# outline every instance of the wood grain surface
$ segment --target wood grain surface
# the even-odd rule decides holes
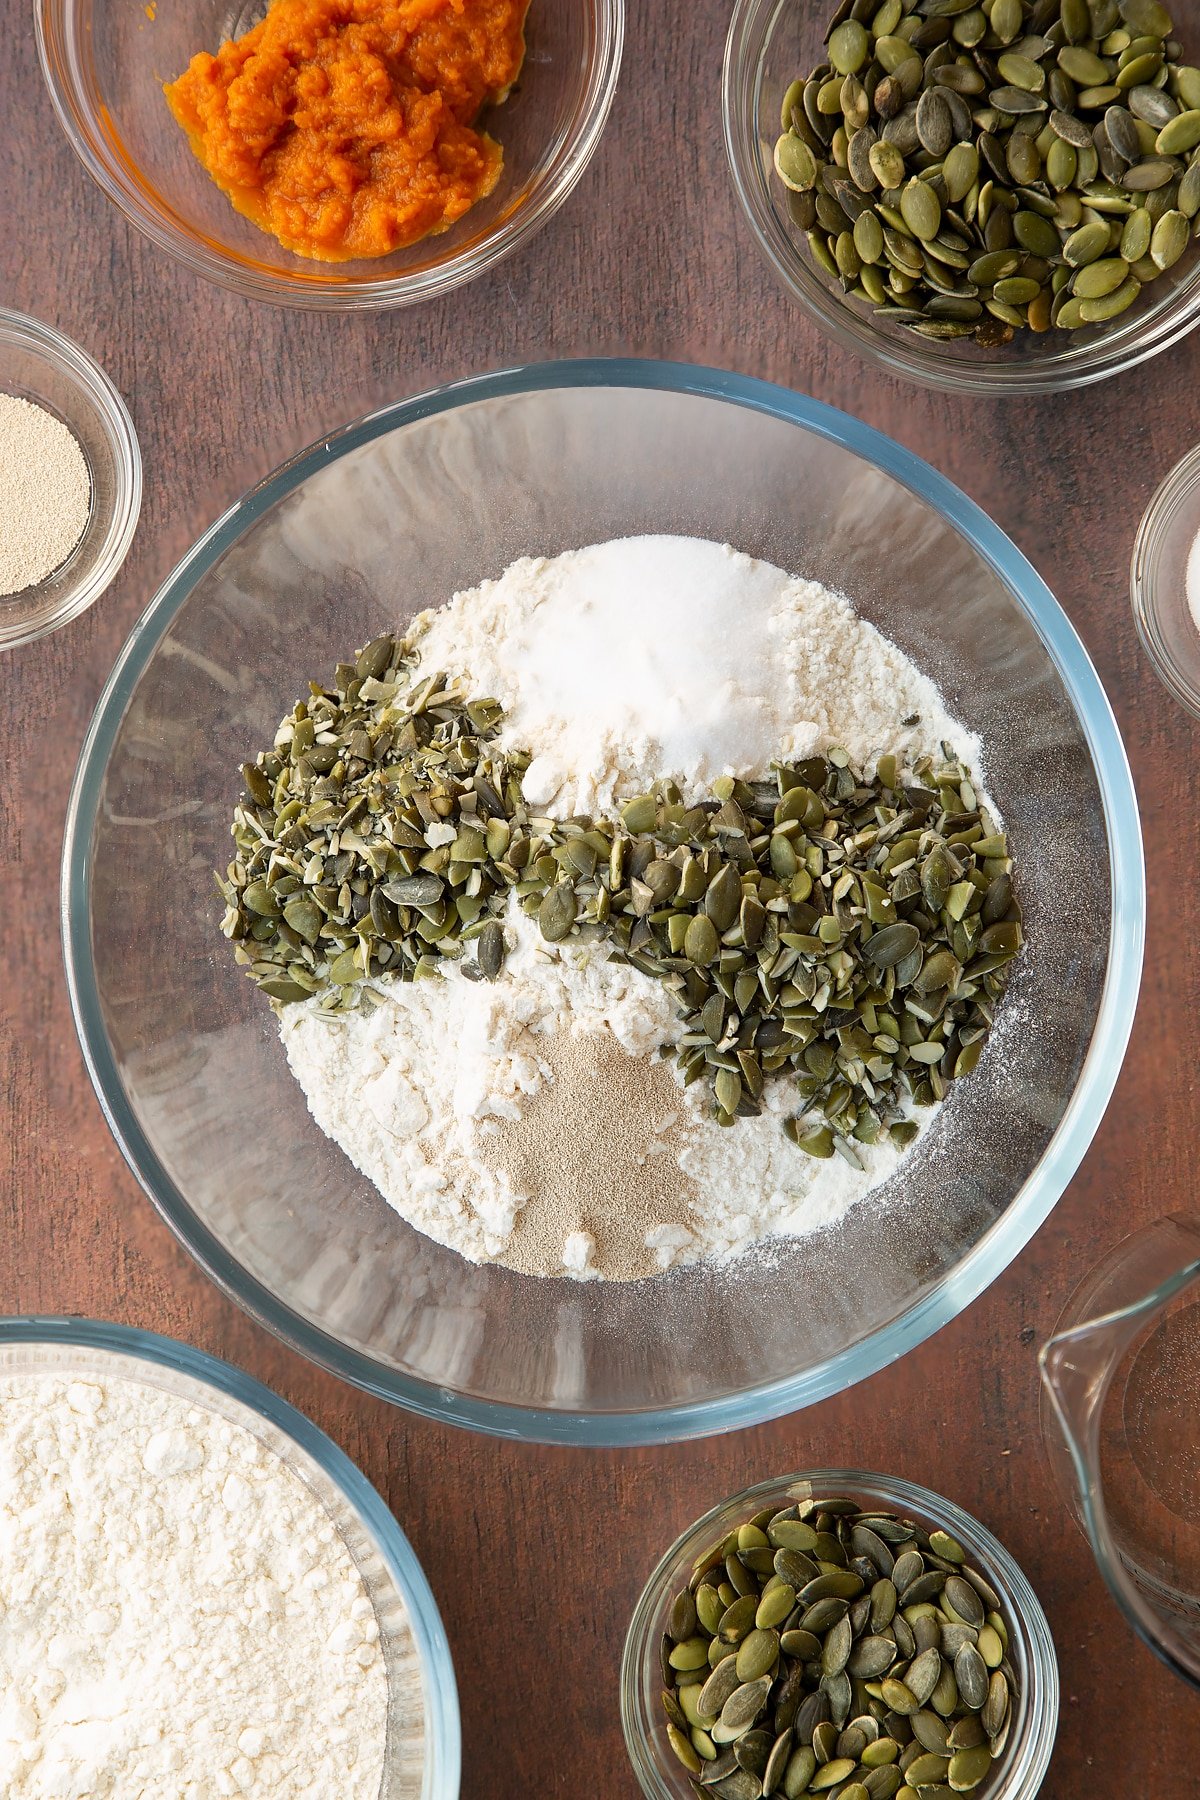
[[[1194,1200],[1200,943],[1196,727],[1161,689],[1137,642],[1128,604],[1128,565],[1135,527],[1154,486],[1200,434],[1200,334],[1130,375],[1078,395],[1007,403],[945,397],[886,379],[828,344],[772,284],[736,208],[719,135],[719,76],[727,7],[718,0],[641,0],[633,6],[620,94],[594,163],[564,210],[526,250],[471,287],[417,311],[334,319],[252,306],[198,281],[140,239],[90,183],[60,134],[37,69],[30,5],[7,5],[0,29],[0,300],[65,329],[104,363],[130,403],[145,454],[146,497],[140,530],[120,580],[81,622],[6,658],[0,671],[0,1310],[80,1313],[168,1332],[246,1367],[305,1411],[355,1459],[387,1498],[426,1568],[450,1633],[463,1711],[465,1795],[490,1800],[557,1795],[634,1800],[617,1714],[617,1671],[625,1624],[653,1560],[696,1513],[745,1483],[795,1468],[848,1461],[920,1479],[978,1513],[1014,1550],[1044,1601],[1060,1652],[1064,1704],[1046,1800],[1110,1800],[1200,1792],[1200,1699],[1166,1674],[1120,1619],[1052,1484],[1041,1446],[1036,1352],[1085,1266],[1138,1223]],[[618,1454],[522,1447],[429,1425],[356,1393],[278,1345],[217,1293],[162,1225],[115,1149],[88,1081],[68,1010],[57,923],[58,861],[69,778],[100,686],[131,624],[187,543],[251,482],[306,442],[378,404],[455,377],[512,363],[593,352],[680,357],[766,377],[845,408],[899,439],[954,479],[1010,533],[1058,594],[1094,657],[1124,731],[1141,800],[1149,864],[1149,942],[1142,1003],[1117,1093],[1081,1171],[1032,1246],[972,1308],[915,1353],[850,1392],[776,1424],[705,1442]]]

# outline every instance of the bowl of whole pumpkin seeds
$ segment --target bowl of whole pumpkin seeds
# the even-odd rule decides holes
[[[640,1599],[627,1636],[621,1674],[622,1716],[627,1748],[643,1792],[652,1800],[808,1800],[938,1800],[970,1793],[980,1800],[1032,1800],[1045,1777],[1057,1730],[1059,1683],[1053,1643],[1043,1610],[1018,1564],[989,1531],[952,1502],[904,1480],[838,1469],[761,1483],[713,1509],[683,1534],[660,1561]]]
[[[1182,0],[840,0],[738,0],[729,31],[724,72],[724,127],[735,186],[760,247],[789,292],[825,331],[890,370],[952,391],[1028,393],[1071,388],[1104,379],[1172,346],[1200,320],[1200,12]]]

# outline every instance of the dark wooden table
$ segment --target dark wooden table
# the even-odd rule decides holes
[[[773,286],[735,206],[719,135],[719,72],[727,8],[717,0],[646,0],[634,6],[619,97],[595,162],[564,211],[525,252],[471,287],[418,311],[335,319],[250,306],[194,279],[140,239],[89,182],[60,135],[37,70],[30,6],[7,8],[0,65],[0,300],[58,325],[100,358],[129,401],[145,452],[146,497],[140,531],[119,582],[81,622],[6,659],[0,674],[0,1156],[0,1311],[71,1311],[158,1329],[233,1360],[275,1387],[334,1437],[387,1497],[428,1572],[451,1638],[463,1711],[465,1795],[487,1800],[558,1795],[633,1800],[617,1715],[616,1674],[626,1620],[654,1557],[699,1510],[749,1481],[802,1466],[852,1461],[923,1480],[978,1513],[1013,1549],[1045,1602],[1060,1652],[1064,1705],[1046,1800],[1194,1795],[1200,1788],[1200,1700],[1164,1672],[1120,1619],[1052,1485],[1040,1442],[1036,1353],[1082,1269],[1135,1225],[1195,1197],[1189,1122],[1198,1116],[1194,1015],[1200,990],[1196,728],[1159,687],[1130,622],[1127,569],[1135,526],[1154,486],[1200,433],[1200,334],[1149,366],[1081,395],[999,403],[949,398],[887,380],[827,344]],[[161,1224],[113,1145],[83,1067],[67,1005],[57,925],[58,859],[69,776],[102,682],[133,620],[189,541],[252,481],[308,441],[383,401],[505,363],[588,352],[677,356],[771,378],[845,408],[900,439],[962,485],[1017,540],[1061,598],[1096,661],[1124,730],[1142,803],[1149,864],[1149,948],[1141,1009],[1116,1095],[1082,1170],[1033,1244],[973,1307],[919,1351],[842,1397],[766,1427],[701,1443],[621,1454],[521,1447],[428,1425],[350,1390],[285,1350],[217,1294]]]

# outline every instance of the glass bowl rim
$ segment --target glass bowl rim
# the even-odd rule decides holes
[[[950,481],[901,445],[843,412],[764,381],[684,363],[595,358],[527,365],[461,380],[379,409],[297,453],[225,511],[177,564],[134,627],[100,696],[73,778],[64,831],[60,915],[67,986],[84,1059],[105,1117],[129,1166],[171,1229],[217,1285],[275,1335],[337,1376],[428,1418],[528,1441],[617,1446],[661,1443],[741,1428],[799,1409],[869,1376],[922,1342],[968,1305],[997,1277],[1045,1220],[1083,1158],[1113,1091],[1131,1030],[1139,986],[1145,934],[1145,873],[1140,822],[1130,768],[1111,707],[1083,644],[1050,590],[1008,536]],[[1109,838],[1111,909],[1108,966],[1096,1024],[1073,1094],[1037,1166],[1003,1213],[958,1264],[902,1315],[812,1367],[729,1395],[633,1412],[558,1412],[457,1394],[442,1384],[390,1370],[301,1317],[238,1264],[198,1218],[156,1157],[126,1097],[105,1031],[91,943],[89,850],[103,776],[127,703],[162,638],[195,585],[243,532],[312,473],[395,429],[478,401],[559,389],[618,388],[696,396],[726,402],[808,430],[869,462],[935,509],[1000,577],[1041,641],[1066,688],[1090,751]]]
[[[241,296],[279,305],[317,311],[379,310],[421,303],[449,292],[487,272],[528,241],[561,208],[590,164],[606,125],[619,80],[625,33],[625,0],[586,0],[596,26],[596,47],[586,69],[584,90],[548,178],[535,196],[524,195],[499,224],[482,239],[418,271],[350,282],[328,273],[329,264],[278,270],[253,258],[235,258],[219,243],[176,224],[169,206],[147,199],[142,181],[132,178],[95,125],[68,20],[82,0],[35,0],[35,28],[41,73],[59,123],[74,153],[109,201],[153,244],[196,273]]]
[[[429,1581],[402,1527],[373,1484],[328,1435],[297,1409],[245,1370],[180,1340],[132,1326],[71,1315],[26,1314],[0,1316],[0,1349],[14,1345],[103,1351],[178,1373],[244,1405],[298,1445],[327,1475],[358,1517],[378,1551],[405,1602],[422,1669],[426,1694],[425,1767],[421,1790],[428,1800],[447,1800],[459,1794],[461,1774],[461,1724],[456,1679],[447,1634]]]
[[[1162,554],[1164,536],[1186,498],[1195,494],[1200,532],[1200,444],[1195,445],[1175,464],[1156,490],[1139,525],[1131,560],[1130,583],[1134,619],[1141,642],[1160,680],[1175,700],[1200,719],[1200,678],[1188,677],[1172,654],[1161,629],[1156,595],[1158,566]],[[1200,646],[1196,658],[1200,666]]]
[[[722,120],[727,159],[737,200],[760,253],[788,295],[824,333],[893,376],[922,383],[942,391],[999,397],[1068,391],[1088,386],[1125,372],[1173,346],[1200,324],[1200,278],[1186,302],[1170,306],[1159,320],[1146,320],[1118,345],[1106,335],[1081,353],[1076,363],[1037,358],[1025,362],[987,367],[962,361],[937,348],[885,337],[866,315],[845,304],[794,254],[788,255],[771,231],[751,149],[752,121],[743,104],[746,66],[760,21],[769,13],[772,33],[779,14],[796,0],[735,0],[726,39],[722,75]]]
[[[121,569],[137,528],[142,503],[143,471],[139,441],[128,408],[110,376],[92,356],[66,334],[40,320],[15,310],[0,306],[0,348],[13,343],[44,359],[94,409],[112,454],[115,472],[113,510],[96,560],[88,575],[67,584],[54,610],[46,619],[7,631],[0,627],[0,652],[35,641],[82,615],[109,587]],[[94,526],[90,516],[84,535],[85,539]],[[27,591],[36,594],[42,583]]]
[[[1061,1687],[1053,1636],[1040,1600],[1012,1552],[975,1516],[941,1494],[903,1478],[855,1469],[809,1469],[763,1480],[715,1504],[681,1532],[655,1565],[636,1602],[623,1645],[619,1677],[622,1731],[633,1772],[647,1800],[673,1800],[673,1795],[638,1730],[634,1713],[655,1614],[676,1576],[676,1565],[695,1539],[704,1538],[724,1515],[734,1511],[755,1511],[771,1497],[802,1483],[864,1497],[911,1509],[918,1519],[934,1519],[976,1554],[982,1549],[985,1576],[999,1581],[1015,1627],[1020,1631],[1030,1672],[1030,1690],[1037,1695],[1038,1712],[1031,1711],[1026,1736],[1013,1744],[1025,1754],[1012,1765],[998,1800],[1034,1800],[1047,1773],[1057,1733],[1061,1699]]]

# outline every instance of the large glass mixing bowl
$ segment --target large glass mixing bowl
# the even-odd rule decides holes
[[[653,1442],[749,1424],[836,1392],[914,1347],[983,1291],[1044,1220],[1083,1156],[1114,1085],[1135,1009],[1144,931],[1144,870],[1135,795],[1115,722],[1087,654],[1047,588],[1004,535],[955,488],[909,453],[842,414],[763,383],[686,366],[603,361],[548,365],[472,380],[382,411],[313,446],[260,485],[209,530],[155,596],[116,664],[88,735],[70,801],[64,856],[64,951],[80,1037],[102,1105],[131,1166],[173,1229],[220,1286],[293,1346],[362,1387],[430,1415],[508,1435],[593,1443]],[[307,681],[372,636],[513,560],[643,531],[703,534],[836,586],[939,682],[955,715],[985,740],[988,784],[1012,836],[1029,936],[987,1053],[893,1180],[817,1237],[783,1243],[774,1255],[629,1285],[528,1279],[495,1266],[475,1267],[406,1226],[313,1123],[286,1063],[269,1009],[228,953],[211,869],[226,865],[239,762],[265,742]]]

